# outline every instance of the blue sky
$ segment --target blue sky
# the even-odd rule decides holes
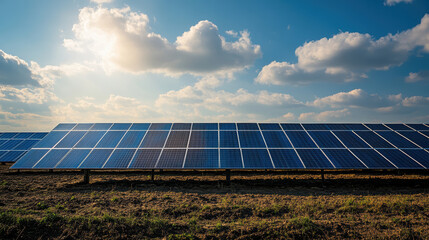
[[[429,122],[429,2],[424,0],[334,1],[154,1],[95,0],[55,1],[21,1],[3,0],[0,4],[0,130],[50,130],[59,122],[219,122],[238,121],[325,122]]]

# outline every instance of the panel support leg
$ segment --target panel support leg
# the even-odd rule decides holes
[[[231,175],[230,169],[226,169],[226,173],[225,171],[226,175],[226,185],[230,185],[230,181]]]
[[[49,169],[49,173],[53,173],[53,169]]]
[[[85,184],[89,184],[90,178],[90,171],[89,169],[85,169],[84,172],[84,179],[83,183]]]
[[[323,182],[325,179],[324,173],[324,169],[321,169],[321,178]]]
[[[151,181],[154,181],[155,170],[153,168],[151,171]]]

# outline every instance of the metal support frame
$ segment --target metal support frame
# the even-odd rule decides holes
[[[324,169],[321,169],[321,178],[323,182],[325,179],[324,173]]]
[[[230,169],[226,169],[225,171],[226,175],[226,185],[230,185],[231,173]]]
[[[90,170],[88,169],[84,169],[84,179],[83,183],[85,184],[89,184],[90,180]]]
[[[151,181],[154,181],[155,170],[153,168],[151,171]]]

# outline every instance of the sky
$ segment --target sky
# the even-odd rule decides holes
[[[387,122],[429,123],[429,0],[375,0],[325,1],[309,0],[295,1],[221,0],[213,1],[179,0],[175,1],[157,0],[134,1],[116,0],[75,0],[71,1],[47,0],[40,1],[2,0],[0,4],[0,131],[48,131],[61,122]]]

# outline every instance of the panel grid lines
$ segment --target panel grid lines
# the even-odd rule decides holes
[[[290,143],[293,149],[297,155],[300,161],[304,168],[306,168],[306,167],[302,159],[301,158],[301,157],[298,153],[294,145],[290,139],[289,140],[289,136],[288,136],[283,128],[283,127],[281,128],[284,130],[282,130],[285,135]],[[281,127],[281,124],[280,125]]]
[[[266,147],[266,149],[268,153],[271,163],[273,167],[273,168],[277,168],[276,167],[272,159],[272,157],[267,145],[264,135],[263,135],[259,124],[257,124],[258,127],[263,140]]]
[[[171,124],[170,127],[169,131],[166,138],[164,142],[163,148],[161,150],[160,155],[159,155],[157,160],[154,166],[156,168],[163,153],[164,148],[167,142],[169,136],[171,132],[171,130],[173,126],[173,124]],[[149,132],[150,127],[148,130]]]
[[[426,167],[419,162],[417,161],[402,150],[397,147],[397,146],[390,142],[375,131],[374,131],[375,133],[386,141],[390,143],[392,145],[398,150],[400,151],[414,161],[421,166],[426,169]],[[385,126],[394,132],[397,133],[397,131],[393,129],[386,125]]]
[[[116,149],[116,148],[120,143],[126,135],[131,127],[133,125],[131,124],[130,124],[125,132],[121,138],[117,143],[114,148],[115,149]],[[116,150],[113,150],[110,154],[109,157],[108,156],[105,162],[104,162],[101,168],[104,168],[106,164],[109,160],[112,155]],[[109,128],[111,128],[116,124],[111,124],[113,125]]]
[[[318,145],[314,140],[312,137],[304,127],[302,127],[306,130],[305,131],[307,134],[311,139],[317,147],[323,154],[328,160],[332,165],[335,169],[336,167],[332,162],[330,159],[325,153]]]
[[[240,150],[240,152],[242,163],[242,167],[245,168],[244,160],[242,150],[239,136],[237,123],[235,123],[236,127],[236,132],[238,141],[238,145]]]
[[[369,167],[357,156],[348,148],[347,147],[336,135],[331,129],[331,132],[345,148],[346,149],[355,157],[367,168]]]
[[[80,168],[82,165],[91,154],[94,150],[95,148],[104,137],[108,132],[108,129],[103,135],[97,142],[88,154],[79,165],[77,168]],[[113,124],[108,128],[110,129],[113,125]],[[91,128],[95,126],[95,123]]]
[[[398,167],[383,155],[374,148],[373,147],[372,145],[371,145],[360,136],[353,131],[351,131],[369,146],[371,147],[371,149],[378,153],[380,155],[391,164],[396,168],[398,168]]]
[[[186,149],[184,158],[182,166],[182,168],[184,168],[186,160],[187,155],[189,148],[189,144],[193,130],[191,131],[190,132],[188,138],[187,146]],[[191,123],[191,129],[193,129],[193,123]]]
[[[142,143],[148,132],[148,130],[149,129],[152,123],[150,123],[148,128],[146,131],[145,129],[145,133],[144,135],[140,141],[138,145],[138,147],[141,146]],[[138,149],[139,148],[137,148],[132,157],[131,160],[128,165],[127,168],[129,168],[134,160],[135,157],[137,153]],[[135,124],[130,125],[132,126]]]

